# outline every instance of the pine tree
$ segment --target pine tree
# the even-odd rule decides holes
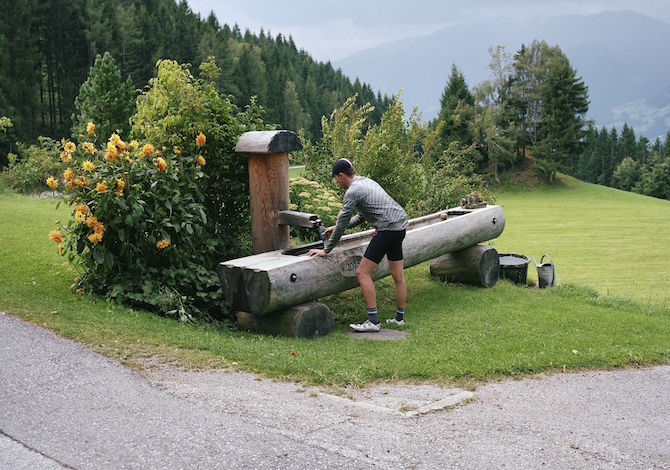
[[[91,121],[95,123],[97,135],[106,139],[112,132],[117,132],[121,135],[127,135],[130,129],[129,119],[135,111],[135,91],[129,76],[124,83],[121,79],[121,74],[111,54],[107,52],[102,57],[98,55],[93,66],[90,70],[88,79],[82,84],[79,94],[75,100],[76,111],[72,118],[73,122],[72,134],[85,134],[87,122]]]
[[[464,145],[470,145],[474,141],[470,127],[473,117],[474,98],[469,89],[462,73],[458,69],[455,64],[452,64],[451,73],[440,100],[441,106],[440,114],[438,119],[444,123],[440,135],[443,147],[447,148],[450,142],[457,141]]]
[[[550,182],[554,180],[557,171],[567,166],[571,157],[579,155],[582,145],[581,141],[583,134],[584,116],[588,110],[588,95],[587,88],[582,79],[577,77],[576,73],[564,55],[555,59],[552,63],[542,92],[542,125],[541,132],[542,140],[535,145],[533,154],[536,166],[541,172],[548,176]]]

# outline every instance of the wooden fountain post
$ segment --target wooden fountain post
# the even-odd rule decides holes
[[[289,201],[289,152],[302,149],[301,141],[295,133],[285,130],[276,131],[258,131],[246,132],[239,139],[234,151],[249,154],[249,181],[252,234],[252,250],[254,254],[281,249],[289,248],[289,225],[279,225],[279,211],[288,209]]]
[[[295,133],[287,130],[253,131],[244,133],[238,140],[235,151],[249,154],[249,183],[251,216],[252,250],[254,254],[290,248],[289,225],[280,224],[280,212],[289,209],[289,152],[302,149],[301,141]],[[308,302],[262,316],[240,311],[236,312],[238,328],[261,333],[301,337],[315,337],[324,335],[335,329],[335,325],[332,313],[326,305],[316,302]]]

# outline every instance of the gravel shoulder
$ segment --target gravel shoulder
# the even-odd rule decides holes
[[[470,399],[450,407],[422,413],[433,405],[449,404],[449,397],[467,397],[462,390],[431,385],[377,384],[368,388],[331,390],[259,378],[252,374],[224,370],[186,371],[163,366],[148,367],[143,376],[40,327],[0,313],[0,468],[158,468],[166,467],[249,468],[440,468],[507,467],[594,468],[670,468],[670,366],[637,369],[559,374],[481,385]]]

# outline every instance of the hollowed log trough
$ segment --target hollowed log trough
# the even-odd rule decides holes
[[[325,257],[311,257],[307,254],[310,248],[323,247],[321,242],[292,249],[271,251],[219,263],[218,272],[227,307],[235,311],[240,311],[260,316],[282,310],[358,286],[356,270],[374,231],[369,230],[361,233],[344,236],[333,251]],[[483,208],[470,209],[455,208],[410,220],[409,227],[403,244],[404,264],[406,268],[498,237],[503,232],[505,220],[502,208],[497,205],[489,205]],[[386,257],[371,274],[375,281],[390,274]]]

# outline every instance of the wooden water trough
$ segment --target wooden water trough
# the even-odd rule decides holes
[[[290,249],[289,226],[311,227],[323,233],[323,227],[317,215],[289,211],[289,153],[303,147],[296,133],[285,130],[247,132],[239,138],[235,151],[248,154],[251,218],[252,256],[222,262],[217,268],[227,307],[236,313],[238,327],[260,333],[304,337],[319,337],[335,329],[333,314],[327,306],[314,300],[358,286],[356,270],[373,234],[372,230],[342,237],[336,248],[325,257],[308,257],[310,248],[323,248],[322,242]],[[478,247],[477,244],[498,237],[504,229],[505,219],[500,205],[474,209],[455,208],[411,220],[403,246],[405,268],[451,253],[455,256],[436,260],[435,275],[450,281],[473,282],[486,286],[497,281],[498,257],[490,257],[491,247]],[[372,275],[375,280],[389,275],[388,261],[383,260]],[[491,270],[489,259],[495,259],[496,265]]]
[[[323,247],[321,242],[290,249],[270,251],[246,257],[222,262],[217,268],[227,306],[231,309],[261,316],[302,304],[358,286],[356,269],[373,234],[373,230],[362,232],[342,237],[335,249],[325,257],[309,257],[307,253],[312,248]],[[482,242],[496,238],[503,232],[505,220],[502,208],[497,205],[490,205],[483,208],[469,210],[460,208],[451,209],[410,220],[409,226],[403,245],[405,267],[410,267],[446,254],[466,249]],[[371,276],[375,281],[390,274],[387,260],[383,259]]]

